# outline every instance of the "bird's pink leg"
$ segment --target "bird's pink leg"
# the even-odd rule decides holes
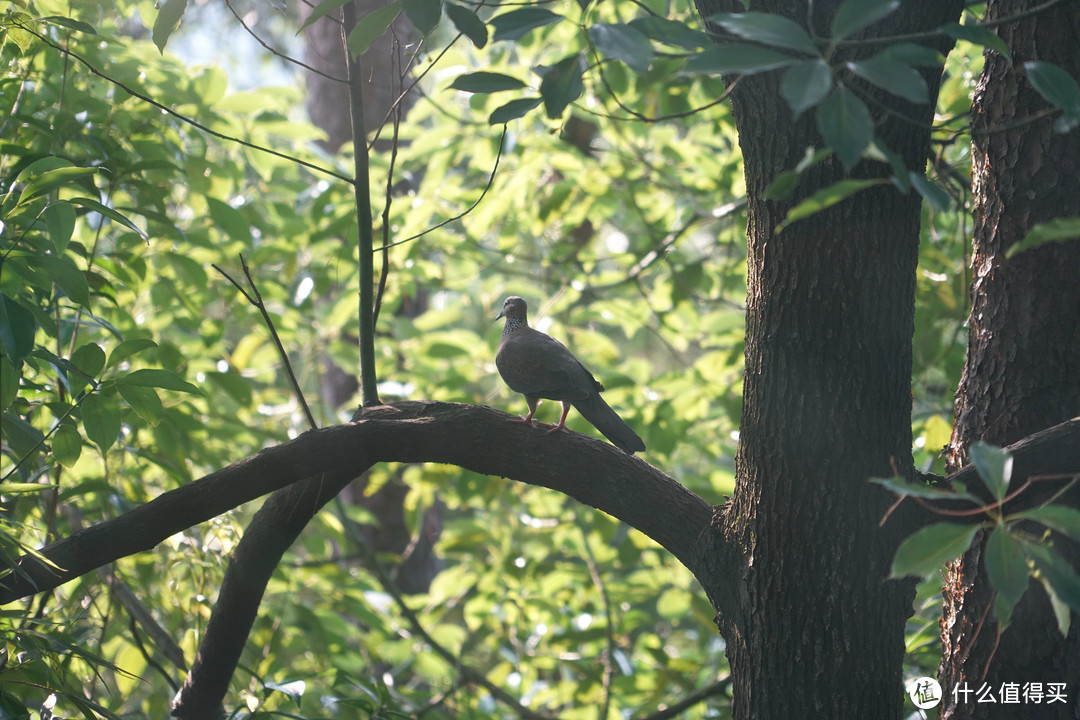
[[[566,401],[562,401],[562,414],[558,423],[552,426],[548,432],[551,433],[560,430],[566,429],[565,424],[565,420],[572,405]]]
[[[527,397],[526,399],[530,410],[526,416],[511,420],[510,422],[527,424],[534,427],[535,427],[538,422],[532,419],[538,405],[538,400],[536,399]]]

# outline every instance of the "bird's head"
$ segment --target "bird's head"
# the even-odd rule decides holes
[[[502,309],[496,319],[497,320],[505,317],[509,320],[515,320],[526,321],[527,315],[527,303],[523,298],[516,296],[510,296],[505,299]]]

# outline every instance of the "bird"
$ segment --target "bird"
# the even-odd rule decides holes
[[[565,429],[565,420],[572,406],[611,442],[629,455],[646,449],[643,441],[602,398],[600,393],[604,388],[566,346],[548,335],[529,326],[527,320],[527,303],[522,297],[512,296],[505,299],[502,310],[495,319],[506,319],[496,357],[496,365],[503,380],[512,390],[524,395],[529,408],[528,414],[516,421],[535,426],[534,415],[540,398],[561,401],[562,414],[558,423],[552,426],[549,432]]]

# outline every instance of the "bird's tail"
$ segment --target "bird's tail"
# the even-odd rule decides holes
[[[572,402],[579,413],[595,427],[611,442],[625,452],[632,453],[645,450],[645,445],[641,439],[628,424],[623,421],[597,392],[586,399]]]

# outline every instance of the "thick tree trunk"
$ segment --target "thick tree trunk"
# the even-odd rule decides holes
[[[1038,15],[1002,25],[998,32],[1012,51],[1012,63],[990,52],[973,104],[973,160],[975,215],[972,299],[967,360],[956,403],[956,421],[948,455],[951,470],[964,464],[969,444],[981,439],[1001,446],[1080,414],[1080,241],[1048,246],[1007,259],[1004,253],[1034,225],[1059,217],[1080,215],[1080,130],[1058,135],[1050,118],[1029,122],[1027,117],[1048,107],[1023,75],[1022,63],[1033,60],[1051,61],[1080,78],[1080,5],[1062,3]],[[1035,582],[1015,610],[1013,624],[999,636],[990,606],[993,601],[979,546],[950,567],[943,596],[941,681],[947,696],[942,718],[1077,718],[1080,705],[1080,620],[1074,616],[1069,636],[1062,639],[1045,593]],[[978,690],[984,683],[998,698],[1004,684],[1050,683],[1068,682],[1068,703],[979,704],[963,690]],[[989,19],[1007,17],[1037,5],[1026,0],[991,0],[987,12]]]
[[[740,582],[741,607],[735,616],[718,618],[732,668],[735,718],[899,718],[903,708],[902,668],[905,620],[910,617],[913,583],[886,580],[898,538],[877,524],[892,498],[867,482],[868,477],[911,473],[911,348],[921,197],[886,186],[875,187],[777,233],[775,229],[790,208],[809,193],[846,177],[835,157],[808,171],[797,196],[781,203],[764,199],[764,190],[780,171],[793,168],[809,146],[822,147],[812,116],[795,121],[780,94],[776,73],[741,79],[732,102],[744,158],[748,201],[748,290],[743,411],[735,496],[724,512],[720,531],[744,550],[746,563]],[[932,106],[904,106],[865,87],[866,93],[919,123],[880,117],[876,133],[912,167],[922,170],[927,157]],[[918,32],[958,18],[961,2],[910,2],[873,28],[874,36]],[[806,3],[777,0],[752,4],[751,9],[781,14],[805,23]],[[826,36],[835,2],[814,4],[817,34]],[[886,167],[863,162],[850,175],[857,177],[886,177]],[[733,8],[698,0],[702,16]],[[928,73],[931,98],[936,96],[939,77]],[[879,48],[861,46],[860,56],[871,55]]]

